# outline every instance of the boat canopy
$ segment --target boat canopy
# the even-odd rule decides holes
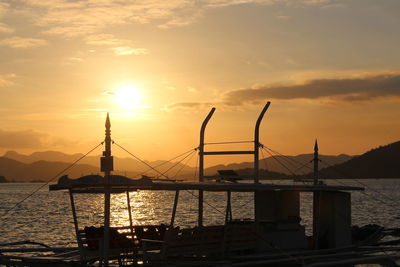
[[[109,187],[112,193],[118,193],[141,190],[163,190],[167,191],[188,190],[198,190],[222,192],[230,191],[235,192],[275,191],[292,191],[307,192],[330,191],[354,191],[365,190],[361,187],[345,186],[336,186],[320,184],[321,185],[305,184],[293,184],[289,185],[279,184],[255,183],[247,183],[243,182],[239,183],[221,182],[190,182],[162,181],[155,181],[150,178],[146,177],[138,179],[133,179],[125,176],[117,175],[111,175],[108,183],[103,176],[97,175],[88,175],[75,179],[71,179],[66,176],[61,177],[56,184],[48,186],[50,190],[70,190],[76,193],[104,193],[104,188]]]

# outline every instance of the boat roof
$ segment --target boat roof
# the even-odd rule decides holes
[[[61,177],[57,183],[49,186],[49,191],[58,190],[70,190],[76,193],[104,193],[106,187],[109,187],[110,191],[114,193],[120,193],[129,191],[146,190],[163,190],[167,191],[186,190],[199,190],[221,192],[225,191],[238,192],[273,191],[299,191],[304,192],[327,191],[354,191],[365,190],[361,187],[328,185],[321,184],[317,185],[309,184],[293,184],[289,185],[281,184],[257,183],[250,183],[210,182],[172,181],[165,181],[153,180],[147,177],[136,179],[132,179],[126,176],[114,175],[110,175],[108,183],[104,176],[96,175],[89,175],[75,179],[71,179],[66,176]]]

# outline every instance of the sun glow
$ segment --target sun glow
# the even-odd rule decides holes
[[[115,100],[118,105],[123,109],[127,110],[131,110],[135,109],[139,107],[141,101],[141,97],[140,93],[137,89],[137,88],[132,85],[128,84],[126,84],[119,87],[115,90]]]

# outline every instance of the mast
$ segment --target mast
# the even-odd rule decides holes
[[[315,140],[314,151],[314,156],[313,160],[314,164],[314,168],[313,177],[314,185],[318,185],[319,174],[318,165],[319,160],[318,147],[317,139]]]
[[[103,157],[101,157],[101,171],[104,172],[105,185],[104,202],[104,218],[103,253],[102,258],[103,262],[103,266],[108,266],[109,243],[110,231],[110,175],[113,170],[113,158],[111,155],[111,125],[108,112],[105,125],[105,139],[104,141],[105,145],[105,149],[103,152]]]
[[[265,113],[270,105],[270,103],[272,102],[268,101],[261,112],[257,120],[255,128],[254,147],[254,183],[259,183],[259,145],[260,147],[259,140],[259,131],[260,125]]]

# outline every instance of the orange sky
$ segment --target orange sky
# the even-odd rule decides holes
[[[261,128],[261,142],[283,154],[311,153],[315,137],[319,140],[321,154],[358,154],[377,146],[399,140],[400,64],[399,41],[400,1],[346,0],[257,0],[235,1],[215,0],[193,1],[110,1],[19,0],[10,2],[0,2],[0,88],[1,98],[0,153],[11,150],[27,153],[35,151],[56,150],[68,153],[86,152],[103,139],[105,113],[110,111],[113,138],[140,157],[148,160],[167,159],[197,146],[199,129],[202,121],[212,106],[218,108],[209,126],[206,138],[208,142],[244,140],[252,139],[255,120],[266,101],[273,101]],[[117,156],[128,156],[122,151],[115,149]],[[232,157],[232,162],[244,159]]]

